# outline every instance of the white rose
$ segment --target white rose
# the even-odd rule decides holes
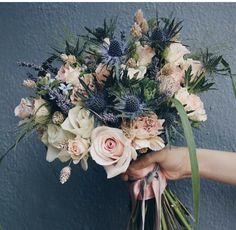
[[[177,65],[182,64],[184,61],[184,55],[189,54],[190,52],[185,46],[180,43],[172,43],[166,48],[165,53],[165,60],[170,63],[175,63]]]
[[[94,128],[94,118],[87,109],[82,108],[81,106],[77,105],[77,106],[69,110],[68,116],[61,126],[63,129],[68,131],[76,135],[78,135],[82,137],[83,138],[89,138],[91,135],[91,133]]]
[[[57,158],[58,158],[63,162],[64,162],[70,159],[70,154],[66,152],[63,148],[63,144],[69,139],[71,139],[75,136],[74,135],[66,131],[65,131],[60,127],[56,125],[50,124],[49,124],[41,139],[41,140],[47,147],[47,153],[46,160],[50,162],[51,162]]]
[[[42,117],[43,116],[47,116],[49,115],[49,111],[47,107],[46,108],[47,102],[45,100],[40,97],[41,98],[35,99],[34,100],[34,114],[36,118]]]
[[[206,121],[207,119],[206,111],[205,111],[203,102],[201,101],[200,97],[194,94],[189,94],[187,90],[187,88],[182,88],[175,94],[175,98],[180,101],[183,106],[184,104],[184,108],[186,112],[190,112],[191,113],[188,113],[189,120],[190,119],[194,121]]]
[[[33,113],[33,106],[32,101],[30,101],[27,97],[26,99],[22,98],[20,104],[16,107],[14,111],[15,115],[16,116],[17,116],[22,119],[24,119],[30,117]]]
[[[107,178],[114,177],[126,171],[132,159],[137,159],[137,154],[135,150],[132,146],[130,140],[124,136],[122,130],[116,128],[112,128],[104,126],[102,126],[94,129],[92,133],[91,140],[92,146],[91,144],[90,152],[93,159],[98,164],[104,166],[107,173]]]

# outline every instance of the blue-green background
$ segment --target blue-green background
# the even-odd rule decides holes
[[[184,20],[184,27],[182,34],[185,44],[191,45],[193,50],[203,47],[208,46],[214,50],[221,48],[232,66],[233,72],[236,72],[236,4],[212,3],[62,3],[19,4],[15,3],[7,4],[0,4],[0,137],[1,143],[0,152],[5,151],[13,142],[16,135],[16,127],[18,120],[13,113],[14,108],[19,102],[21,97],[27,96],[31,93],[20,85],[25,77],[24,70],[17,67],[16,62],[20,60],[29,61],[39,64],[48,56],[49,45],[60,46],[61,42],[72,34],[80,34],[84,31],[82,26],[94,27],[103,23],[103,19],[119,15],[119,27],[128,32],[133,19],[133,14],[138,8],[142,8],[147,18],[154,16],[156,7],[162,16],[168,15],[173,11],[177,17]],[[10,153],[0,166],[0,222],[4,230],[125,230],[129,214],[129,197],[126,185],[118,178],[107,180],[103,169],[94,164],[90,165],[89,171],[85,173],[79,167],[73,167],[72,176],[69,182],[62,186],[58,180],[58,174],[62,166],[58,161],[51,165],[45,161],[45,148],[36,137],[31,137],[28,141],[20,144],[15,152]],[[196,141],[199,147],[232,151],[236,151],[236,101],[233,97],[229,78],[220,77],[216,79],[218,91],[212,91],[201,96],[208,114],[208,120],[196,133]],[[236,230],[236,187],[209,181],[202,180],[201,193],[200,230]],[[170,185],[176,192],[186,205],[191,209],[191,184],[189,179],[182,181],[171,182]]]

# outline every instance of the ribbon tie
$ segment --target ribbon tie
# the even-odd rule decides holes
[[[165,189],[166,185],[166,180],[165,176],[161,173],[160,168],[158,164],[151,164],[151,165],[141,170],[137,171],[134,177],[132,177],[132,181],[130,185],[130,191],[132,199],[132,214],[134,213],[137,201],[138,200],[142,200],[141,212],[142,216],[142,225],[141,229],[144,230],[145,224],[145,201],[150,199],[155,198],[156,208],[156,214],[155,225],[153,226],[153,230],[160,230],[161,226],[161,196]]]

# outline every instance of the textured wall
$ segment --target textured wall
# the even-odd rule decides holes
[[[98,26],[104,18],[119,15],[119,26],[127,31],[132,22],[133,14],[137,8],[142,8],[147,17],[154,16],[156,7],[162,15],[168,15],[172,10],[180,18],[184,19],[184,29],[182,33],[185,43],[191,45],[194,49],[209,46],[213,49],[222,48],[236,73],[236,52],[235,44],[236,32],[236,4],[204,3],[199,4],[173,3],[166,4],[142,3],[89,3],[65,4],[0,4],[0,82],[1,86],[0,95],[1,110],[0,117],[0,134],[1,142],[0,151],[3,152],[14,141],[17,121],[13,114],[13,109],[18,103],[21,97],[27,96],[29,92],[20,86],[24,77],[24,70],[16,67],[16,61],[23,60],[39,63],[48,56],[49,45],[57,45],[72,33],[77,34],[82,32],[83,24],[89,27]],[[45,148],[34,136],[29,141],[19,145],[16,152],[12,152],[3,162],[0,168],[0,222],[5,230],[106,230],[124,230],[128,219],[129,212],[128,208],[129,198],[126,185],[118,178],[107,181],[103,169],[93,164],[87,174],[74,166],[72,177],[68,183],[63,186],[59,184],[57,176],[61,167],[60,163],[56,162],[51,165],[45,161]],[[209,119],[196,134],[196,140],[199,147],[236,151],[236,125],[235,121],[236,113],[236,102],[233,96],[229,79],[221,77],[217,79],[217,86],[220,90],[211,92],[201,96],[205,103]],[[236,188],[231,186],[203,180],[202,182],[200,230],[231,230],[236,229]],[[175,190],[186,204],[191,207],[191,189],[190,180],[171,182],[171,187]]]

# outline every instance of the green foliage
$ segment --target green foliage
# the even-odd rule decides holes
[[[84,37],[90,41],[99,42],[104,42],[102,41],[106,38],[113,38],[116,27],[117,19],[117,17],[113,19],[112,18],[108,24],[105,18],[104,20],[103,27],[98,27],[94,29],[91,29],[87,27],[84,27],[89,34],[90,35],[94,36],[92,37],[86,36],[82,36]]]
[[[86,44],[87,43],[83,43],[82,47],[81,44],[80,38],[77,38],[77,40],[75,44],[70,43],[69,41],[65,41],[65,48],[64,50],[60,50],[52,47],[52,48],[56,53],[52,55],[55,57],[54,59],[60,60],[60,55],[63,54],[70,55],[74,55],[76,57],[77,61],[80,60],[85,48]]]
[[[223,57],[222,55],[217,55],[213,53],[209,52],[209,51],[207,48],[205,51],[201,50],[200,54],[198,57],[203,64],[204,69],[206,74],[210,74],[210,76],[215,75],[229,76],[231,80],[233,91],[236,98],[236,86],[234,78],[233,79],[234,73],[233,75],[230,66],[227,62]]]
[[[157,91],[157,85],[156,81],[152,80],[148,80],[146,83],[146,84],[143,85],[144,91],[144,95],[145,101],[150,101],[154,99],[156,95]]]
[[[7,155],[11,150],[15,150],[19,142],[21,142],[21,141],[29,136],[42,125],[35,123],[35,118],[33,117],[23,122],[19,125],[19,130],[20,130],[15,142],[14,143],[5,153],[0,156],[0,164],[2,161]]]
[[[196,227],[196,229],[198,224],[199,218],[199,206],[200,186],[200,180],[198,164],[196,153],[196,146],[191,126],[186,113],[182,104],[177,100],[173,98],[171,98],[171,100],[176,108],[179,114],[183,128],[189,152],[191,166],[192,178],[192,186],[193,196],[194,214]]]
[[[192,70],[192,66],[190,66],[185,72],[185,76],[184,81],[185,85],[190,93],[194,93],[195,94],[213,89],[212,87],[214,84],[214,82],[208,82],[208,80],[206,78],[205,72],[203,72],[198,76],[196,76],[193,80]]]

